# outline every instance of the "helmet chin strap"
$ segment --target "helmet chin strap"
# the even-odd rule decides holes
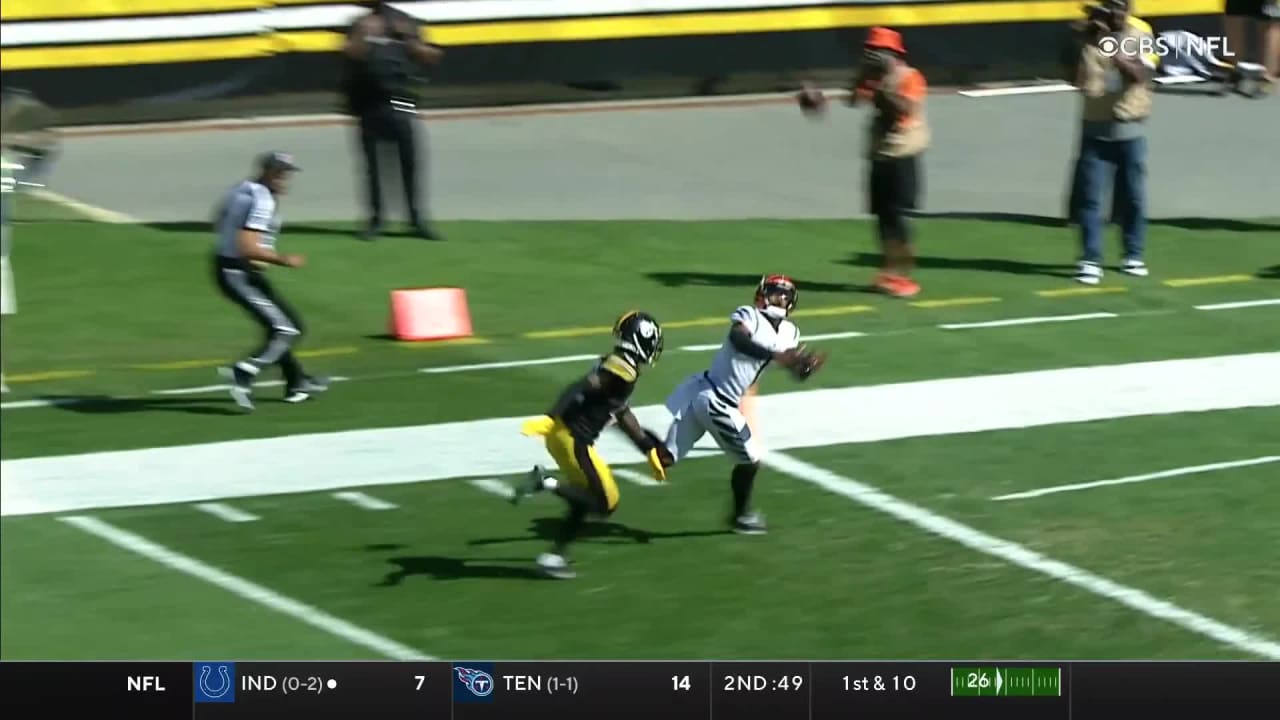
[[[787,314],[786,308],[772,305],[767,305],[763,310],[764,314],[771,319],[780,320],[785,318]]]

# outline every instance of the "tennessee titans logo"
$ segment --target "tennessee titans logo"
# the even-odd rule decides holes
[[[490,695],[493,691],[494,684],[492,676],[488,673],[482,670],[459,666],[455,668],[459,680],[475,697],[485,697]]]

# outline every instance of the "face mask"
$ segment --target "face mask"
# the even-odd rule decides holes
[[[770,305],[764,308],[763,313],[769,318],[779,320],[785,318],[787,314],[786,308],[777,306]]]

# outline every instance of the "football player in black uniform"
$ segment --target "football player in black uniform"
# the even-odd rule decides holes
[[[663,349],[662,328],[648,313],[633,311],[620,316],[614,326],[615,347],[580,380],[567,387],[548,414],[524,422],[521,429],[525,435],[543,437],[548,451],[561,471],[563,478],[552,477],[542,466],[535,466],[513,496],[513,504],[540,490],[547,490],[566,500],[569,510],[561,535],[550,552],[540,555],[537,562],[543,573],[551,577],[565,579],[575,577],[565,556],[569,545],[578,535],[589,513],[608,517],[617,507],[619,492],[610,468],[597,453],[594,444],[605,427],[613,420],[647,458],[654,478],[665,482],[665,470],[674,460],[655,434],[641,427],[628,406],[642,367],[656,363]]]

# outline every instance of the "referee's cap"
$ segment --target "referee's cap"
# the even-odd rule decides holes
[[[259,170],[265,173],[281,171],[298,171],[301,169],[297,164],[292,154],[280,151],[269,151],[259,156],[258,161]]]

